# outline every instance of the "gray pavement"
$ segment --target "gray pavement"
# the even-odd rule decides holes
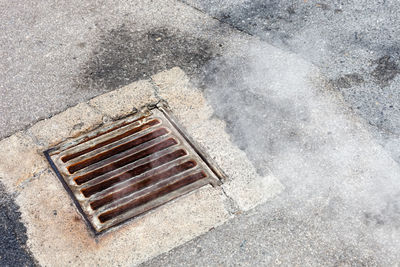
[[[136,1],[121,1],[115,3],[84,1],[27,1],[16,3],[0,1],[1,48],[0,71],[0,139],[41,119],[48,117],[82,101],[174,66],[180,67],[201,85],[219,117],[223,118],[233,139],[247,154],[261,173],[272,171],[286,186],[286,191],[277,198],[174,250],[144,264],[148,266],[174,265],[390,265],[399,264],[400,201],[399,174],[384,170],[372,177],[365,177],[351,185],[330,176],[330,172],[340,172],[341,165],[355,161],[358,151],[345,150],[337,153],[325,146],[324,140],[336,131],[315,135],[302,129],[313,126],[309,108],[318,105],[318,97],[306,94],[302,71],[316,65],[326,82],[319,90],[340,93],[344,100],[342,108],[361,117],[370,134],[396,161],[400,163],[400,67],[399,25],[400,5],[397,1],[343,1],[317,3],[313,1],[198,1]],[[25,248],[26,237],[11,199],[5,195],[0,200],[1,207],[9,207],[10,211],[1,210],[0,231],[8,234],[0,237],[0,263],[22,265],[31,264],[32,260]],[[300,84],[299,96],[290,96],[287,91],[283,98],[271,96],[267,84]],[[271,51],[266,44],[271,44],[289,54],[303,58],[306,63],[297,61],[279,62],[268,56]],[[239,35],[250,42],[235,48]]]

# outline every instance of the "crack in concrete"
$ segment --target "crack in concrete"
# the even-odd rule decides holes
[[[113,119],[109,116],[100,110],[97,106],[92,104],[90,101],[91,99],[85,103],[87,104],[87,105],[94,110],[99,114],[102,116],[102,121],[103,123],[97,127],[100,127],[106,123],[111,122],[109,121],[113,121]]]
[[[45,144],[39,141],[39,140],[35,134],[33,132],[32,134],[31,128],[28,128],[23,131],[27,137],[28,137],[32,140],[35,145],[40,146],[40,147],[45,146]]]
[[[223,185],[221,185],[220,188],[222,192],[226,198],[227,199],[223,201],[225,205],[227,211],[230,215],[235,216],[239,213],[244,211],[242,210],[241,210],[236,202],[233,198],[228,195],[223,187]]]
[[[160,95],[159,88],[156,84],[154,80],[151,77],[149,81],[152,86],[154,95],[157,100],[160,101],[165,101]]]
[[[45,168],[35,173],[31,176],[26,179],[20,183],[17,187],[19,190],[23,190],[25,186],[26,186],[31,183],[31,182],[36,180],[40,178],[41,177],[43,173],[48,172],[48,173],[51,172],[50,168]],[[19,194],[19,193],[20,192],[16,193]]]

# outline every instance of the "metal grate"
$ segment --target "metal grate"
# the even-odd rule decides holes
[[[206,184],[219,185],[224,175],[194,144],[192,140],[177,126],[176,121],[167,109],[165,104],[159,104],[150,108],[145,108],[131,116],[96,130],[71,141],[67,141],[45,152],[47,158],[65,187],[70,193],[82,215],[96,234],[137,216]]]

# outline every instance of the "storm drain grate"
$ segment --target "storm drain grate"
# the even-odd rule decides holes
[[[67,141],[45,152],[47,158],[65,187],[69,192],[86,221],[95,233],[100,233],[127,220],[138,216],[169,201],[192,191],[206,184],[219,185],[224,174],[194,145],[192,140],[177,126],[176,121],[168,110],[165,104],[159,104],[150,108],[145,108],[131,116],[91,132],[76,139]]]

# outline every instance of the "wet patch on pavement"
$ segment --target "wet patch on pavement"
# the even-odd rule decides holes
[[[10,195],[5,192],[4,186],[0,183],[0,258],[0,266],[35,266],[34,260],[28,251],[26,245],[27,239],[26,232],[26,228],[20,220],[20,215],[19,208]]]
[[[240,2],[230,1],[223,5],[211,0],[203,0],[199,1],[185,0],[203,11],[236,28],[258,37],[284,50],[293,52],[320,68],[332,87],[340,91],[348,105],[359,115],[375,128],[371,128],[371,132],[382,131],[400,134],[400,110],[397,106],[400,96],[398,89],[400,68],[400,52],[398,43],[399,29],[394,26],[398,20],[398,7],[397,3],[347,1],[332,3],[305,1],[294,3],[290,1],[248,1]]]
[[[249,47],[248,52],[238,57],[218,58],[205,68],[202,85],[206,95],[214,107],[215,115],[227,123],[227,130],[239,148],[243,150],[252,161],[260,175],[266,175],[269,171],[267,167],[274,158],[284,153],[291,146],[311,152],[321,146],[321,140],[311,139],[304,135],[303,125],[308,123],[310,119],[310,110],[306,104],[308,96],[301,91],[304,81],[300,74],[296,77],[302,66],[297,66],[292,62],[281,63],[277,61],[279,57],[265,56],[270,52],[267,48]],[[283,87],[278,94],[279,83]],[[293,88],[299,89],[299,93],[295,92]],[[303,66],[304,71],[309,66]],[[296,86],[292,87],[294,82]]]
[[[352,74],[347,74],[335,79],[332,79],[328,82],[335,88],[341,89],[344,88],[350,88],[356,85],[362,84],[364,81],[364,79],[361,74],[355,73],[350,73]]]
[[[392,81],[396,76],[396,75],[400,74],[400,68],[398,64],[393,57],[389,55],[385,55],[373,62],[376,66],[374,70],[371,74],[373,76],[377,83],[383,87],[388,85],[390,81]]]
[[[135,26],[123,24],[117,28],[113,29],[101,36],[101,39],[98,45],[94,50],[88,62],[83,66],[81,75],[78,79],[76,86],[80,88],[89,89],[112,90],[131,83],[136,80],[149,78],[152,75],[161,71],[177,66],[181,68],[189,75],[193,75],[214,56],[213,47],[209,41],[201,38],[184,33],[175,29],[159,28],[154,28],[145,32],[136,30]]]

